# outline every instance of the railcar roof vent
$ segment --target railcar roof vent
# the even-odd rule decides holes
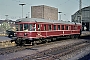
[[[28,18],[27,15],[26,18]]]
[[[21,20],[18,21],[21,22]]]
[[[76,26],[76,23],[75,24]]]
[[[36,19],[35,22],[37,22]]]

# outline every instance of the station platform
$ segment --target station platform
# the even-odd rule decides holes
[[[8,36],[0,36],[0,42],[11,41],[13,39],[6,37]]]
[[[90,31],[82,31],[82,35],[80,36],[90,35]]]
[[[12,43],[11,40],[13,39],[6,37],[8,36],[0,36],[0,48],[3,48],[13,46],[16,44],[14,43]]]

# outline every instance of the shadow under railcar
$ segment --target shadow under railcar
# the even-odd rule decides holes
[[[90,35],[84,35],[86,36],[81,36],[80,39],[90,40]]]

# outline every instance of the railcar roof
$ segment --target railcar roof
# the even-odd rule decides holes
[[[74,22],[70,22],[57,20],[49,20],[36,18],[20,18],[22,19],[17,19],[16,22],[20,22],[18,21],[23,22],[43,22],[48,23],[46,22],[51,23],[57,23],[70,24],[75,24]],[[80,24],[81,23],[76,23],[76,24]]]

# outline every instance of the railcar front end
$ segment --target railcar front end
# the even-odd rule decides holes
[[[16,26],[17,32],[16,30],[16,35],[17,39],[16,37],[15,43],[18,45],[23,45],[29,43],[31,43],[31,41],[34,41],[32,40],[36,38],[35,34],[36,36],[35,29],[35,23],[25,22],[18,22],[17,24],[16,22]]]

